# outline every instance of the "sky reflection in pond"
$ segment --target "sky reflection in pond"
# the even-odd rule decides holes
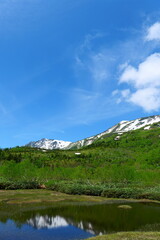
[[[142,230],[149,231],[160,231],[160,205],[151,203],[127,203],[132,207],[128,209],[118,208],[123,203],[105,204],[72,204],[62,205],[64,204],[49,206],[32,206],[31,209],[29,204],[26,208],[23,207],[9,206],[0,207],[0,240],[36,240],[34,239],[43,240],[41,239],[50,240],[78,240],[87,238],[91,236],[102,234],[107,234],[112,232],[125,231],[138,231]]]
[[[25,224],[19,228],[15,225],[14,221],[8,220],[6,224],[4,224],[0,223],[0,235],[1,235],[0,239],[3,240],[29,240],[27,239],[34,240],[36,239],[41,240],[68,240],[75,240],[87,238],[93,235],[78,228],[72,225],[53,227],[44,227],[37,229],[31,226],[32,225]]]

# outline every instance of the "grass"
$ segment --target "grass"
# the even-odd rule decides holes
[[[159,240],[160,238],[160,232],[122,232],[120,233],[112,234],[90,238],[87,240]]]
[[[0,206],[4,203],[11,204],[16,204],[37,203],[50,203],[66,201],[67,202],[97,202],[101,203],[105,202],[106,203],[110,203],[119,202],[120,204],[124,203],[124,206],[128,204],[130,202],[138,202],[138,201],[142,202],[146,202],[146,200],[136,200],[130,199],[126,200],[118,198],[117,199],[113,198],[108,198],[96,196],[84,195],[71,195],[54,191],[50,190],[44,190],[38,189],[36,190],[0,190]],[[158,204],[158,201],[147,200],[147,202],[157,202]]]
[[[71,202],[102,202],[108,199],[106,199],[102,197],[84,196],[69,195],[64,193],[57,192],[49,190],[42,190],[38,189],[40,190],[0,190],[0,204],[6,203],[9,204],[17,204],[36,203],[51,203],[64,201]]]

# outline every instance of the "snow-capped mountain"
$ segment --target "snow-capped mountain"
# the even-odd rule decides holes
[[[49,150],[50,148],[50,150],[53,149],[64,149],[68,147],[71,143],[71,142],[59,140],[53,140],[44,138],[42,139],[37,141],[33,141],[27,144],[26,146],[28,146],[38,148]]]
[[[31,142],[25,146],[28,146],[45,149],[74,149],[72,148],[76,149],[80,148],[84,146],[87,146],[91,144],[96,140],[104,136],[104,135],[116,133],[119,135],[124,134],[122,133],[126,132],[139,129],[141,128],[145,130],[149,130],[155,122],[160,124],[160,115],[155,115],[157,116],[152,116],[129,121],[122,121],[105,131],[101,133],[96,135],[79,141],[73,142],[67,142],[58,140],[42,139],[38,141],[32,142]]]
[[[142,128],[144,128],[144,130],[149,130],[154,123],[160,123],[160,115],[155,115],[157,116],[152,116],[129,121],[122,121],[105,131],[101,133],[91,137],[75,142],[70,144],[67,148],[67,149],[76,148],[80,148],[84,146],[87,146],[91,144],[96,140],[102,137],[107,134],[109,134],[116,133],[120,135],[126,132],[139,129]]]

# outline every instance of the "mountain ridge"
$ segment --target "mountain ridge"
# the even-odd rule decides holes
[[[122,121],[108,129],[98,134],[81,140],[74,142],[72,142],[60,140],[51,139],[43,138],[41,140],[29,142],[29,143],[25,145],[27,146],[44,149],[48,150],[59,149],[65,150],[66,149],[78,149],[84,146],[86,146],[90,145],[96,140],[103,137],[104,135],[117,133],[119,135],[114,139],[118,141],[120,137],[123,133],[135,130],[142,128],[144,128],[144,130],[149,130],[153,124],[158,123],[160,123],[160,115],[153,115],[155,116],[144,117],[129,121],[125,120]]]

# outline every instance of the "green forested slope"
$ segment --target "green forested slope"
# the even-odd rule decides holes
[[[16,147],[16,148],[0,150],[0,176],[1,188],[15,188],[36,187],[42,184],[51,188],[67,192],[78,193],[84,193],[97,195],[120,196],[124,194],[119,193],[114,195],[114,191],[118,191],[118,189],[126,188],[126,192],[125,196],[132,197],[135,187],[139,193],[138,197],[143,197],[144,192],[141,190],[148,189],[145,198],[156,188],[155,192],[156,196],[159,194],[159,198],[155,197],[153,198],[160,199],[160,181],[160,129],[156,124],[149,130],[138,130],[125,133],[121,135],[119,140],[115,140],[116,134],[103,136],[103,139],[99,139],[89,146],[79,150],[60,150],[46,151],[25,147]],[[78,151],[79,155],[74,154]],[[112,194],[109,194],[109,189]]]

